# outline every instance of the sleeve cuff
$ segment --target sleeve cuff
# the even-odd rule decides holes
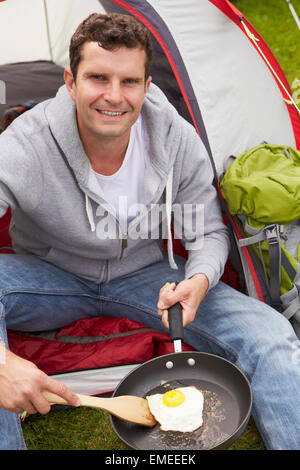
[[[214,268],[210,265],[203,265],[197,269],[191,270],[186,270],[185,275],[185,279],[188,279],[197,274],[205,274],[208,280],[209,285],[208,290],[212,288],[218,283],[219,279],[216,274],[216,272]]]

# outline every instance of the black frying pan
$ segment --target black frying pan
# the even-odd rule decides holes
[[[246,427],[250,416],[252,404],[252,394],[249,382],[240,369],[227,360],[212,354],[187,351],[189,352],[177,352],[155,358],[139,366],[129,373],[118,385],[114,392],[113,396],[126,395],[145,396],[156,393],[164,393],[169,390],[179,387],[193,385],[200,389],[204,395],[203,425],[191,433],[185,433],[169,431],[161,431],[158,424],[151,428],[127,422],[111,415],[111,422],[115,432],[126,444],[135,449],[142,450],[199,450],[226,449],[242,434]],[[181,304],[177,304],[169,310],[170,335],[171,339],[179,350],[183,336]]]

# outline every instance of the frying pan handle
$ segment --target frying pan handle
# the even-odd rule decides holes
[[[179,339],[183,341],[184,337],[183,323],[182,316],[182,309],[180,304],[179,302],[174,305],[168,309],[168,314],[169,328],[171,342],[172,341]]]

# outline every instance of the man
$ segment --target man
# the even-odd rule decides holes
[[[0,199],[1,215],[10,205],[13,214],[11,232],[16,255],[1,255],[0,260],[1,320],[0,385],[0,448],[21,449],[25,447],[17,412],[47,413],[50,408],[43,395],[44,390],[57,393],[74,406],[78,405],[76,395],[64,385],[47,376],[35,366],[10,352],[7,347],[6,328],[22,331],[34,331],[58,328],[80,318],[104,314],[114,316],[124,315],[157,329],[168,327],[168,308],[179,301],[182,306],[185,340],[199,350],[221,355],[239,365],[251,380],[254,399],[253,414],[267,447],[271,449],[295,449],[300,443],[297,431],[300,421],[299,367],[292,360],[296,338],[290,324],[271,308],[239,293],[219,282],[228,253],[228,236],[222,220],[216,194],[212,184],[213,175],[204,146],[192,127],[180,117],[161,92],[151,81],[149,70],[152,53],[150,36],[143,26],[129,16],[93,14],[79,26],[70,44],[70,69],[65,69],[65,84],[54,99],[40,104],[20,117],[0,137]],[[187,262],[173,255],[170,223],[173,210],[174,230],[180,233],[189,253]],[[161,225],[168,239],[168,253],[164,254],[160,246]],[[193,231],[191,220],[196,221],[197,231]],[[186,218],[182,210],[190,207]],[[157,207],[162,221],[157,216]]]

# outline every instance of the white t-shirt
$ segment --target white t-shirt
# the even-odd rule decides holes
[[[89,183],[92,190],[101,196],[115,208],[116,214],[123,231],[127,231],[128,224],[135,218],[139,211],[136,204],[144,204],[145,200],[144,189],[144,177],[148,154],[142,119],[140,115],[132,127],[128,147],[122,164],[118,171],[113,174],[108,176],[97,173],[91,167],[91,173]],[[95,180],[97,180],[98,186],[97,185]]]

